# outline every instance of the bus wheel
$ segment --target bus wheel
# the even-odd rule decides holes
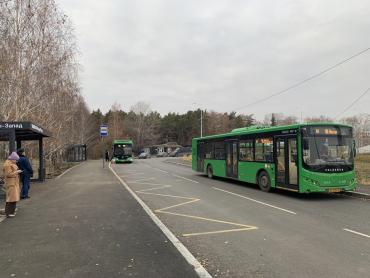
[[[271,184],[269,176],[265,171],[261,171],[258,176],[258,184],[261,190],[265,192],[270,192],[271,190]]]
[[[211,165],[208,165],[207,168],[207,174],[208,178],[213,178],[213,170]]]

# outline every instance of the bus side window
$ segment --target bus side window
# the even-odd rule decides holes
[[[241,140],[239,144],[239,160],[242,161],[252,161],[254,160],[253,144],[253,140]]]

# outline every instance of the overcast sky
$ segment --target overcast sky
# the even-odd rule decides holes
[[[229,112],[286,88],[370,46],[370,1],[326,0],[293,0],[289,1],[263,0],[250,1],[246,0],[94,0],[56,0],[73,22],[81,55],[81,83],[84,95],[91,109],[99,108],[105,113],[115,101],[121,103],[123,109],[127,110],[138,101],[148,101],[153,109],[163,114],[170,112],[183,112],[200,107],[221,112]],[[238,109],[239,113],[255,114],[257,119],[262,119],[265,113],[280,112],[289,115],[303,116],[320,115],[334,116],[344,109],[348,104],[370,87],[370,50],[364,54],[330,72],[283,95],[251,107]],[[369,112],[370,93],[348,111],[344,116]]]

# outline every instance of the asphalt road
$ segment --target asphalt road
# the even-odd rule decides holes
[[[158,227],[154,223],[108,168],[103,169],[100,161],[89,161],[73,169],[58,179],[31,185],[31,199],[20,201],[16,218],[6,219],[0,223],[0,277],[70,278],[129,277],[168,278],[177,277],[198,277],[193,268],[184,258]]]
[[[370,202],[355,198],[331,194],[300,195],[282,191],[271,193],[261,192],[256,186],[219,179],[210,179],[193,171],[187,167],[165,163],[165,159],[152,158],[145,160],[135,160],[134,164],[113,166],[118,175],[124,179],[132,190],[147,204],[162,221],[206,268],[214,277],[347,277],[370,277]]]

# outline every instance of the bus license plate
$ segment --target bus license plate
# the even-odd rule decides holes
[[[334,193],[341,192],[341,189],[339,188],[330,188],[329,190],[328,188],[328,192]]]

